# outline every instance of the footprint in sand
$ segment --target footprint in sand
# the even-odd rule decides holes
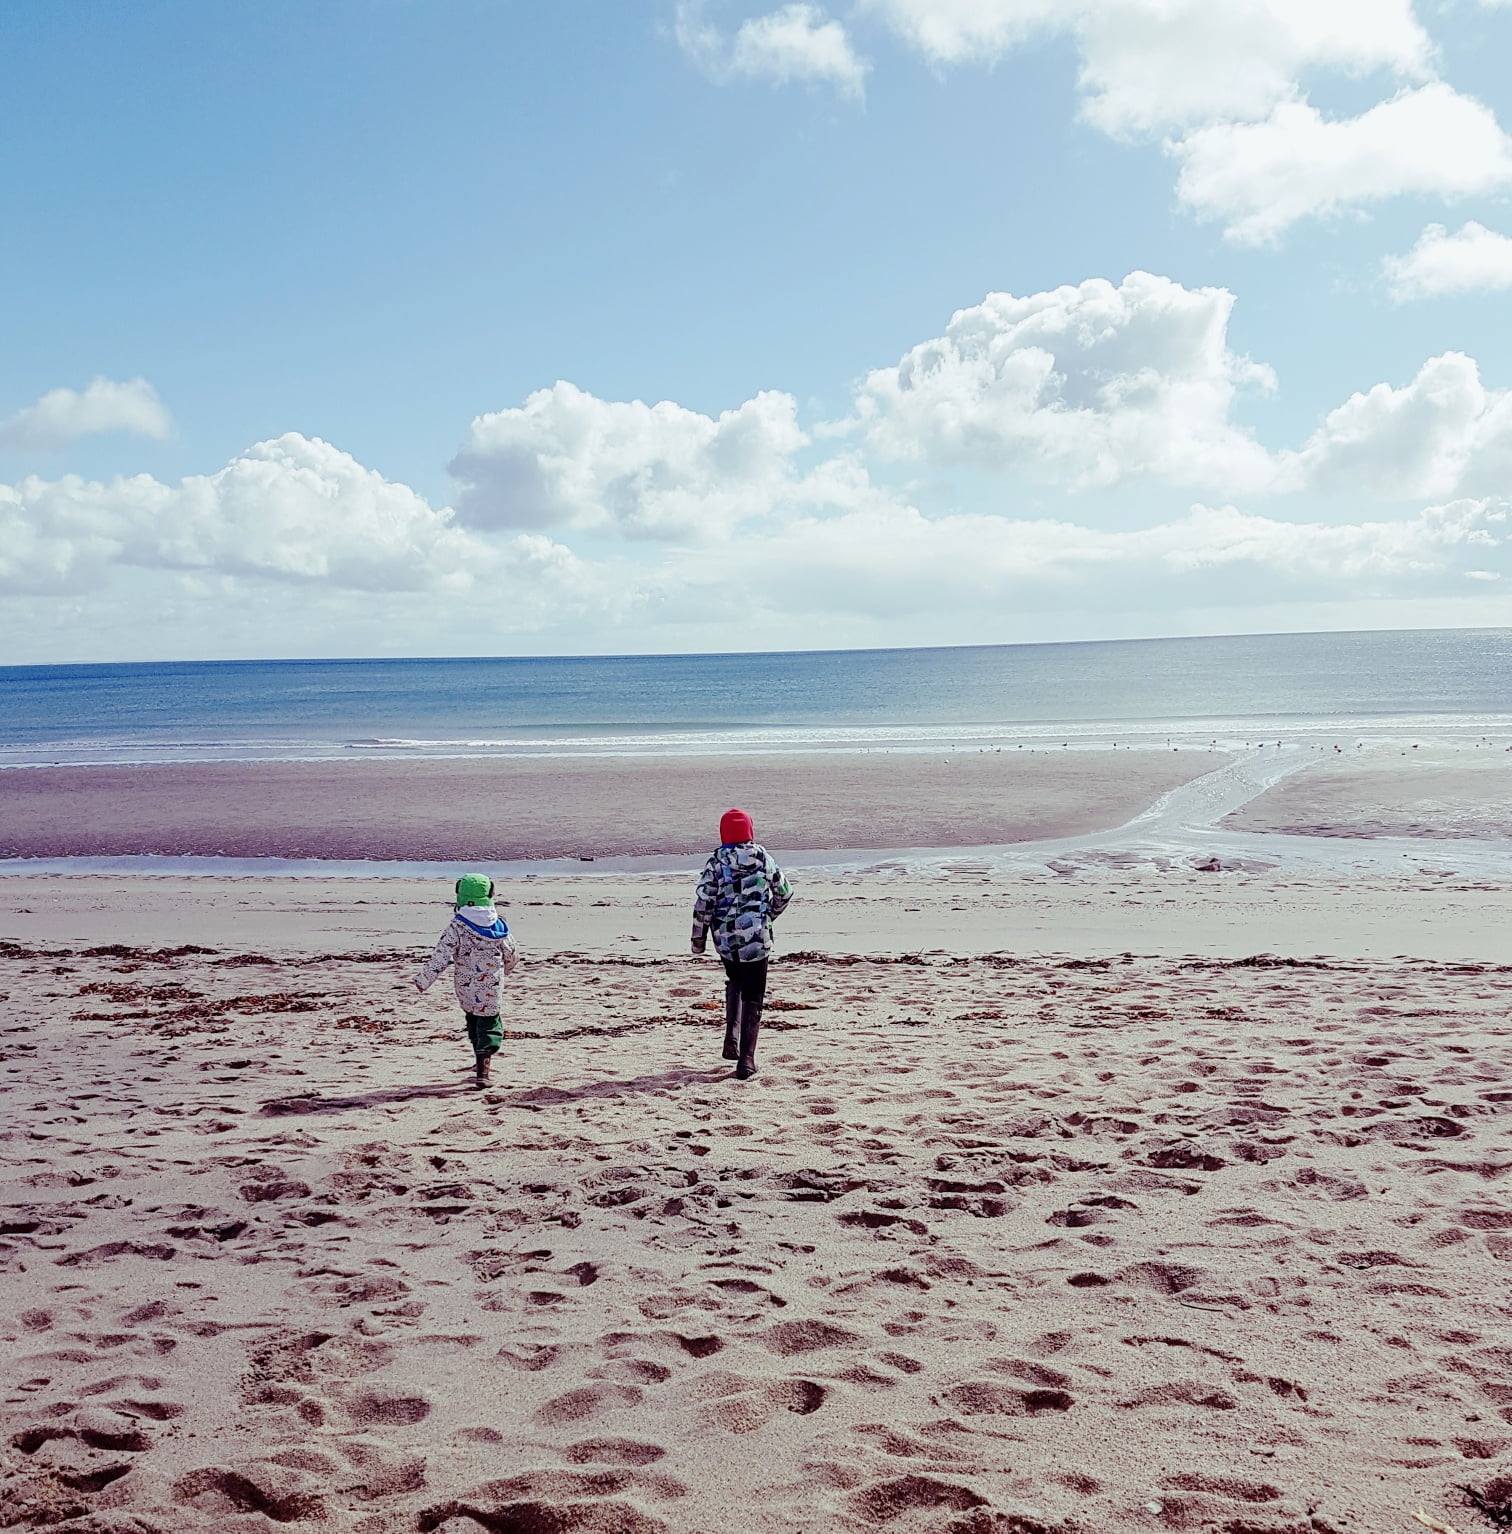
[[[781,1412],[807,1417],[824,1406],[828,1391],[815,1381],[800,1379],[760,1380],[723,1372],[712,1372],[694,1381],[689,1392],[692,1399],[710,1402],[705,1415],[716,1427],[733,1434],[744,1434],[761,1428]]]
[[[612,1384],[598,1384],[570,1390],[547,1401],[535,1413],[536,1420],[546,1426],[558,1427],[593,1418],[612,1411],[638,1406],[644,1400],[644,1391],[638,1387]]]

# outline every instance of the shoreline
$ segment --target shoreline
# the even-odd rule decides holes
[[[942,878],[967,868],[995,876],[1150,874],[1196,870],[1208,873],[1512,878],[1512,764],[1501,751],[1399,747],[1346,755],[1295,744],[1237,752],[1090,754],[1034,759],[1016,755],[788,757],[779,769],[762,759],[696,758],[673,767],[664,759],[579,761],[574,772],[523,762],[501,773],[487,761],[342,766],[217,764],[185,768],[65,769],[6,799],[6,773],[0,773],[0,880],[33,877],[449,879],[469,865],[504,881],[551,877],[602,879],[692,873],[710,850],[688,806],[734,788],[758,815],[758,835],[790,870]],[[130,823],[135,850],[87,850],[106,820]],[[922,830],[938,833],[934,843],[846,840],[846,833]],[[47,819],[70,821],[62,852]],[[234,814],[221,810],[226,787],[239,791]],[[33,843],[7,857],[5,836]],[[238,843],[234,852],[200,850],[212,841]],[[1013,833],[1001,841],[978,841],[984,829]],[[515,846],[501,851],[497,837],[507,832]],[[471,798],[455,813],[458,786]],[[55,804],[48,783],[63,785]]]
[[[629,730],[616,726],[543,728],[512,738],[412,738],[125,740],[0,741],[0,772],[70,768],[304,764],[557,761],[680,761],[750,757],[949,756],[986,752],[1059,757],[1067,753],[1122,754],[1170,749],[1233,752],[1281,742],[1329,754],[1335,745],[1379,751],[1420,744],[1459,750],[1512,750],[1512,713],[1492,712],[1469,714],[1409,712],[1377,713],[1231,715],[886,725],[718,726]]]

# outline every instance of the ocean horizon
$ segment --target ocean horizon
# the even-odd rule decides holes
[[[1166,737],[1234,746],[1277,735],[1391,730],[1512,731],[1512,628],[1368,631],[901,649],[760,652],[733,654],[102,663],[0,667],[0,765],[321,759],[365,755],[420,756],[727,752],[758,750],[938,750],[1159,744]]]

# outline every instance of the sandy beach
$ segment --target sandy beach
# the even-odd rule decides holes
[[[1102,1534],[1135,1529],[1301,1534],[1495,1526],[1512,1499],[1512,1390],[1508,1106],[1512,1092],[1512,879],[1204,871],[1186,866],[1005,874],[968,859],[803,872],[780,934],[759,1077],[739,1084],[721,1059],[718,969],[686,956],[686,874],[530,876],[500,888],[524,958],[505,995],[508,1036],[492,1088],[478,1093],[447,984],[419,998],[407,981],[449,914],[444,883],[388,878],[8,877],[1,881],[0,1257],[7,1281],[0,1525],[110,1534],[315,1527],[357,1531],[865,1534]]]
[[[1224,825],[1235,830],[1349,838],[1413,837],[1437,840],[1454,839],[1512,838],[1512,758],[1504,748],[1486,750],[1400,747],[1357,757],[1342,753],[1279,785],[1226,819]]]
[[[1512,0],[0,0],[7,321],[0,344],[0,1534],[1512,1534]]]
[[[808,849],[1009,843],[1113,828],[1138,813],[1159,795],[1210,770],[1223,757],[1206,751],[996,752],[971,750],[951,753],[806,753],[711,757],[517,758],[228,763],[0,771],[0,857],[153,854],[387,859],[520,859],[705,852],[710,834],[710,804],[748,803],[771,846]]]

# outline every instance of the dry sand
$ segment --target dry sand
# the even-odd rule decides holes
[[[368,759],[337,763],[198,763],[168,766],[0,770],[0,858],[159,854],[418,861],[453,859],[497,860],[706,852],[722,806],[743,803],[756,817],[759,834],[770,846],[809,849],[983,845],[1080,834],[1119,826],[1167,791],[1211,770],[1223,757],[1204,751],[804,754],[706,758],[510,758],[407,761]]]
[[[445,984],[418,999],[406,979],[446,912],[419,886],[168,880],[4,881],[3,1126],[5,1464],[0,1523],[104,1534],[297,1528],[628,1534],[883,1530],[885,1534],[1112,1534],[1144,1528],[1299,1534],[1415,1528],[1413,1510],[1469,1534],[1512,1500],[1511,980],[1506,891],[1185,876],[1099,881],[808,878],[784,924],[759,1078],[736,1084],[720,1059],[716,970],[682,957],[687,891],[678,881],[535,880],[507,890],[526,957],[506,996],[510,1036],[491,1092],[475,1093]]]
[[[1287,779],[1224,820],[1222,825],[1232,830],[1349,838],[1408,837],[1435,839],[1512,839],[1512,758],[1503,749],[1424,749],[1408,747],[1366,754],[1341,753]]]
[[[990,953],[1236,957],[1264,951],[1289,957],[1412,958],[1512,964],[1512,884],[1454,876],[1389,877],[1208,874],[1185,869],[1073,877],[991,875],[964,859],[932,873],[793,870],[798,896],[780,923],[781,946],[841,954]],[[447,882],[389,878],[93,876],[0,877],[0,938],[83,947],[114,941],[155,948],[191,943],[219,947],[335,952],[428,948],[450,912]],[[501,882],[499,903],[527,952],[636,956],[680,955],[689,943],[691,873],[535,877]]]

